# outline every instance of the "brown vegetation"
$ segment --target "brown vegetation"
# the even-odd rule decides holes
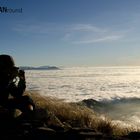
[[[89,128],[93,129],[97,132],[100,132],[109,135],[117,135],[115,136],[125,135],[132,131],[134,131],[134,128],[122,128],[120,125],[112,123],[112,121],[106,117],[101,116],[96,113],[92,110],[84,106],[77,105],[76,103],[68,103],[58,99],[51,97],[42,96],[37,93],[31,91],[27,93],[32,97],[36,104],[36,109],[37,107],[38,112],[36,113],[38,118],[43,119],[45,122],[46,120],[46,125],[50,125],[55,124],[61,125],[67,127],[72,127]]]

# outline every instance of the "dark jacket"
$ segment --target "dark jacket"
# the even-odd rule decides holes
[[[25,90],[26,86],[25,80],[20,79],[17,85],[16,86],[15,82],[12,82],[0,83],[0,105],[5,105],[5,102],[6,104],[8,100],[10,95],[15,98],[18,98],[22,96]]]

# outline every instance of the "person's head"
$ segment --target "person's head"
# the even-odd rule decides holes
[[[12,56],[5,54],[1,54],[0,57],[0,79],[3,80],[11,80],[15,78],[18,72],[18,67],[15,67],[15,64],[13,59]]]

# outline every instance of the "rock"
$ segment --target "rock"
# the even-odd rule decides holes
[[[13,116],[15,118],[19,117],[22,113],[19,109],[15,109]]]
[[[136,140],[140,140],[140,132],[131,132],[128,134],[128,138],[130,138]]]
[[[44,138],[48,139],[56,137],[56,131],[52,129],[44,127],[40,127],[36,128],[33,132],[33,137],[36,139],[42,139],[40,138],[46,139]]]
[[[47,127],[48,126],[50,128],[51,128],[57,131],[64,131],[65,127],[63,123],[52,113],[50,114],[49,115],[49,116],[46,121],[45,123]]]
[[[75,128],[71,128],[71,131],[82,132],[95,132],[95,130],[90,128],[79,128],[75,127],[77,128],[73,127]]]
[[[85,137],[85,139],[88,138],[92,138],[101,139],[103,136],[103,134],[99,132],[81,132],[79,133],[79,137],[80,137],[84,139]]]
[[[32,139],[36,140],[45,139],[57,139],[64,140],[62,139],[69,140],[79,140],[77,139],[84,140],[140,140],[140,132],[132,132],[125,136],[117,136],[109,135],[109,136],[102,133],[98,132],[93,129],[89,128],[82,128],[78,127],[74,128],[65,122],[62,123],[53,113],[49,113],[47,112],[49,111],[40,109],[36,110],[35,115],[34,117],[34,115],[29,119],[28,119],[23,115],[20,114],[21,112],[17,110],[15,117],[11,117],[11,112],[4,108],[0,107],[0,140],[13,139],[22,139],[24,140],[29,138]],[[97,103],[94,101],[90,100],[89,104],[90,106],[93,102]]]

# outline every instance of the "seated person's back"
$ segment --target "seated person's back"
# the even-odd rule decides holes
[[[15,66],[15,64],[13,58],[9,55],[3,54],[1,55],[0,56],[0,105],[4,107],[12,110],[13,109],[20,109],[22,113],[27,113],[27,114],[33,111],[34,111],[35,106],[32,99],[28,96],[26,95],[25,97],[24,92],[26,88],[25,73],[23,70],[19,70],[19,68]],[[10,95],[13,98],[9,98]]]

